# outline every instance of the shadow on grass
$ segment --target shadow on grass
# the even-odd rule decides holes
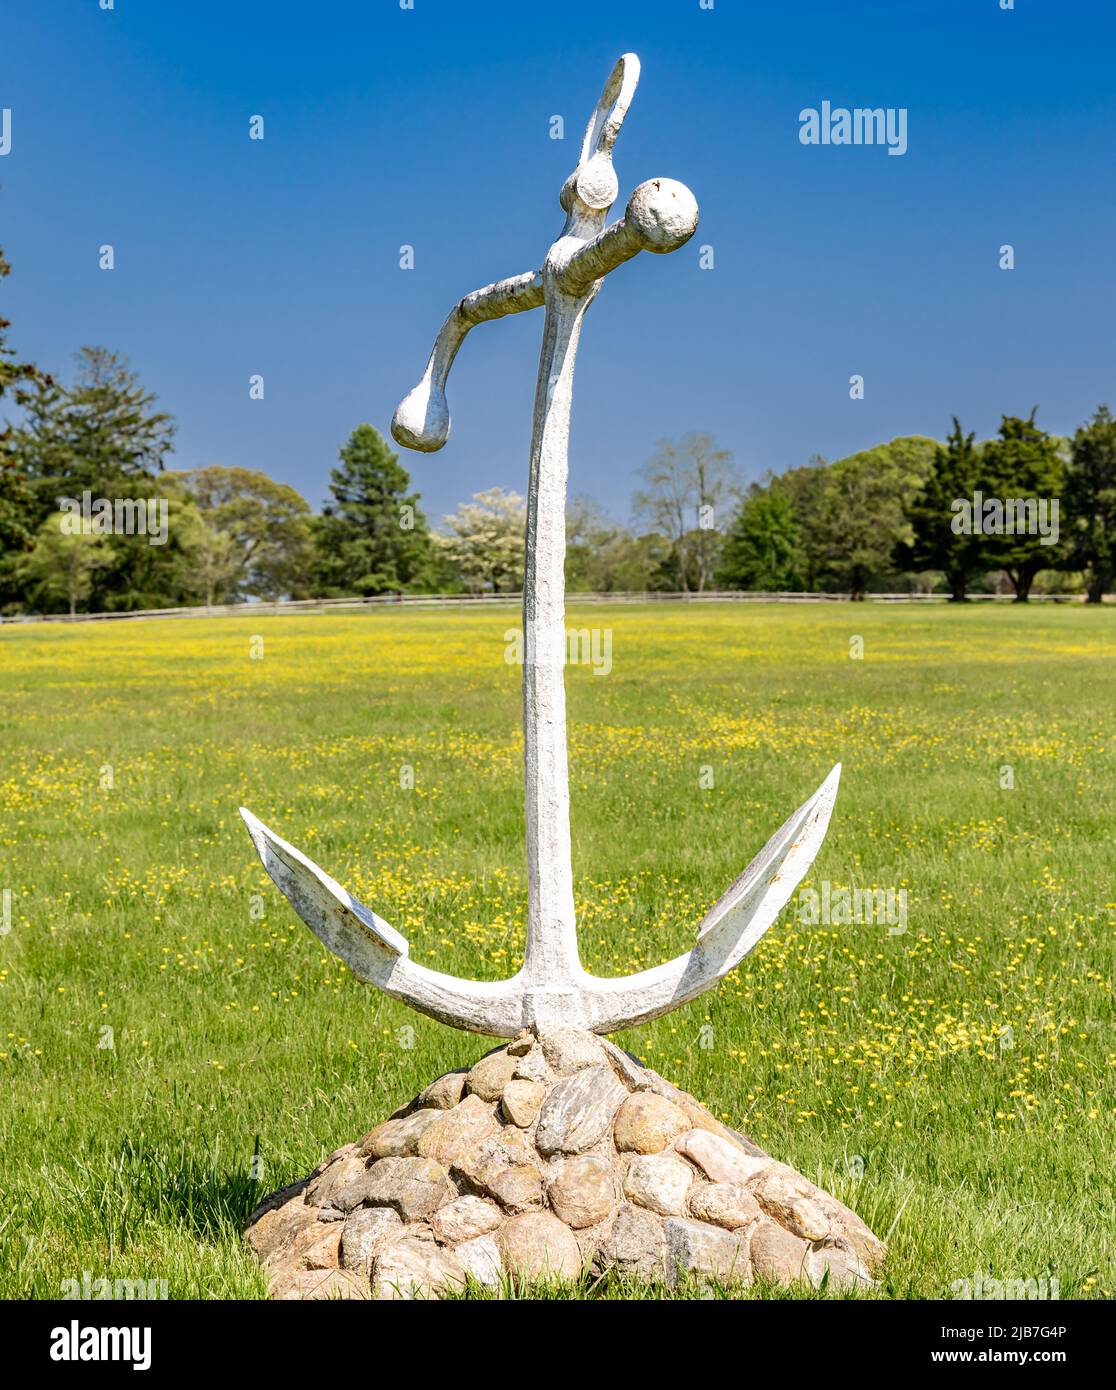
[[[154,1223],[165,1222],[208,1241],[239,1235],[248,1216],[266,1193],[264,1184],[253,1178],[247,1165],[238,1169],[222,1162],[218,1142],[209,1153],[194,1154],[185,1140],[177,1144],[159,1144],[125,1138],[118,1151],[76,1156],[72,1171],[53,1182],[54,1197],[62,1204],[72,1226],[102,1235],[110,1249],[123,1250]]]

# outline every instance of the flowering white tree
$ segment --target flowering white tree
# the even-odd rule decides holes
[[[436,535],[436,542],[471,592],[513,592],[522,588],[524,565],[524,543],[526,520],[526,501],[518,493],[494,487],[473,495],[472,502],[463,503],[455,514],[443,518],[449,533]]]

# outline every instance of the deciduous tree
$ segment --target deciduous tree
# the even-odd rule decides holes
[[[722,540],[721,523],[739,486],[730,451],[718,448],[712,435],[691,432],[678,441],[660,440],[652,457],[638,470],[646,485],[633,499],[636,515],[654,531],[666,537],[673,549],[673,566],[680,588],[704,591],[712,582]]]
[[[444,519],[449,531],[437,537],[438,545],[467,588],[473,592],[514,592],[522,588],[524,569],[524,543],[526,519],[526,502],[519,494],[495,487],[473,495],[473,501],[461,505],[456,513]]]
[[[893,555],[898,544],[911,541],[910,526],[903,511],[923,485],[937,448],[936,442],[924,437],[903,437],[838,461],[825,471],[815,509],[803,524],[803,542],[810,548],[822,577],[849,591],[854,599],[862,598],[869,584],[893,573]]]
[[[267,599],[303,595],[309,580],[312,546],[309,505],[294,488],[276,481],[260,471],[237,467],[212,466],[176,475],[193,498],[205,525],[197,532],[194,542],[205,580],[205,603],[252,597]]]
[[[733,521],[722,551],[717,576],[718,585],[725,588],[774,592],[799,590],[802,586],[803,559],[800,542],[800,526],[789,498],[784,491],[770,484],[763,486],[755,484],[741,505]]]

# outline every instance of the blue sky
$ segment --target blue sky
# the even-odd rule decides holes
[[[562,224],[556,195],[576,161],[582,130],[614,59],[627,49],[641,56],[643,78],[614,155],[622,193],[659,174],[689,183],[702,209],[695,240],[671,257],[642,256],[611,275],[588,317],[578,362],[570,484],[626,518],[636,470],[660,437],[705,429],[733,451],[745,478],[804,462],[816,452],[832,459],[904,432],[944,436],[953,413],[982,435],[1035,404],[1046,428],[1070,432],[1102,399],[1116,404],[1112,58],[1116,10],[1107,0],[948,0],[801,0],[776,3],[572,0],[555,7],[494,0],[340,0],[316,5],[297,0],[114,0],[2,0],[0,106],[11,108],[11,152],[0,159],[0,239],[15,269],[0,298],[18,350],[63,375],[80,344],[102,343],[123,352],[180,423],[175,467],[233,463],[266,470],[321,503],[340,442],[363,419],[386,431],[395,403],[419,377],[436,330],[455,299],[490,280],[536,267]],[[434,521],[470,494],[494,483],[524,491],[541,312],[479,327],[465,344],[450,381],[453,435],[441,454],[403,454]],[[805,147],[798,141],[800,109],[835,105],[907,108],[909,152],[894,158],[878,147]],[[97,268],[102,243],[115,246],[116,270]],[[252,373],[266,378],[265,401],[248,399]],[[998,268],[1001,244],[1015,246],[1016,269]],[[865,400],[849,400],[851,374],[865,376]],[[401,244],[415,246],[415,269],[399,269]],[[715,269],[699,269],[699,245],[714,247]],[[247,138],[254,114],[265,116],[265,140]],[[565,141],[550,139],[551,116],[565,118]]]

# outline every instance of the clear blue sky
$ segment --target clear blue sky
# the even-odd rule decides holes
[[[855,450],[905,432],[944,436],[952,413],[981,435],[1035,404],[1046,428],[1069,432],[1103,399],[1116,404],[1116,253],[1113,243],[1116,8],[1109,0],[1019,0],[1009,13],[995,0],[717,0],[711,12],[692,0],[565,0],[561,6],[509,0],[333,0],[118,0],[108,13],[94,0],[0,0],[0,107],[12,108],[12,151],[0,160],[0,239],[15,269],[0,300],[20,352],[63,374],[79,344],[102,343],[124,352],[180,423],[175,467],[233,463],[267,470],[320,504],[339,443],[363,419],[386,431],[395,403],[417,379],[440,321],[457,297],[495,278],[536,267],[561,224],[557,192],[575,162],[583,128],[613,60],[629,48],[641,56],[643,79],[615,153],[622,197],[649,176],[679,177],[695,190],[703,218],[693,243],[670,257],[643,256],[614,274],[589,314],[578,363],[570,483],[624,518],[638,468],[659,437],[706,429],[734,451],[745,477]],[[450,381],[454,434],[440,455],[404,455],[433,520],[493,483],[525,491],[531,398],[541,323],[539,311],[478,329],[465,345]],[[909,150],[804,146],[798,140],[800,109],[822,104],[908,108]],[[98,247],[113,243],[118,268],[98,270]],[[849,374],[865,375],[866,400],[848,399]],[[1018,268],[998,269],[1000,244],[1014,244]],[[248,400],[251,374],[265,375],[266,401]],[[400,244],[415,245],[416,269],[398,269]],[[248,140],[249,117],[265,116],[266,140]],[[714,246],[716,269],[699,270],[698,245]],[[565,141],[548,138],[552,115],[566,118]]]

